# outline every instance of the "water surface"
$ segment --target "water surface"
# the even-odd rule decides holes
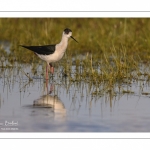
[[[123,84],[120,90],[116,84],[116,89],[113,91],[105,92],[102,94],[94,94],[95,90],[95,86],[84,82],[70,82],[69,78],[62,76],[58,67],[53,78],[51,76],[49,81],[45,81],[41,67],[39,67],[36,76],[31,71],[31,65],[22,66],[23,71],[19,71],[18,68],[0,68],[0,131],[3,132],[150,132],[150,119],[149,115],[150,113],[149,105],[150,107],[150,95],[149,93],[150,89],[149,84],[146,79],[141,77],[141,80],[135,81],[133,80],[130,84]],[[24,73],[29,73],[28,75],[34,80],[32,81],[28,80],[30,79]],[[128,91],[133,91],[129,93],[123,91]],[[103,88],[103,85],[98,85],[102,88]]]

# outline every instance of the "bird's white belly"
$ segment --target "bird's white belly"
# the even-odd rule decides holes
[[[58,61],[63,57],[64,53],[58,54],[56,51],[55,53],[48,55],[43,55],[37,54],[39,58],[40,58],[45,61],[49,63]]]

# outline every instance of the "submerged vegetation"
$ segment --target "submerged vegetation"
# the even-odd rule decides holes
[[[63,74],[68,77],[68,80],[73,83],[76,82],[83,82],[95,85],[95,90],[92,95],[100,93],[103,91],[112,92],[117,84],[119,89],[122,84],[126,84],[130,85],[133,81],[140,79],[142,75],[146,76],[146,80],[150,79],[149,65],[150,55],[150,19],[144,18],[96,18],[1,18],[0,21],[0,68],[18,67],[20,71],[24,73],[31,81],[32,79],[28,74],[21,69],[21,64],[31,64],[31,71],[35,74],[40,64],[44,70],[44,63],[35,55],[32,52],[18,46],[21,44],[28,45],[42,45],[60,43],[62,31],[67,27],[73,31],[73,36],[80,42],[78,44],[70,39],[69,42],[65,57],[59,62],[54,65],[58,66],[62,66]],[[121,90],[125,93],[134,93],[128,90]],[[103,82],[103,88],[99,87]],[[148,67],[140,67],[143,65]],[[20,65],[16,65],[17,62]]]

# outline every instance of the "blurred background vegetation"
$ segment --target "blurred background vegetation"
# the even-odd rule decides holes
[[[8,57],[15,56],[16,60],[17,59],[27,62],[29,62],[33,59],[34,55],[32,52],[18,46],[21,44],[26,45],[39,45],[54,44],[59,43],[61,39],[62,31],[66,28],[70,28],[73,33],[73,37],[80,43],[78,44],[70,39],[69,41],[69,45],[67,49],[67,54],[71,56],[76,55],[90,53],[94,56],[94,55],[99,56],[105,52],[110,53],[113,46],[119,52],[121,47],[125,47],[127,55],[133,55],[137,54],[144,62],[150,59],[150,18],[0,18],[0,41],[5,41],[10,42],[11,46],[11,52]],[[6,55],[5,50],[1,49],[0,48],[1,54]],[[24,58],[27,54],[26,60]]]

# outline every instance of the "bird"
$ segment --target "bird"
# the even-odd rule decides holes
[[[50,71],[53,75],[54,73],[54,68],[52,64],[53,63],[57,62],[58,61],[63,57],[68,45],[68,39],[71,38],[78,43],[78,42],[72,35],[72,30],[68,28],[64,29],[64,30],[62,34],[62,38],[60,42],[61,43],[50,45],[34,46],[32,46],[18,45],[21,46],[27,49],[32,51],[41,59],[45,61],[46,61],[47,65],[46,66],[46,80],[50,79],[48,77],[48,69],[50,66]]]
[[[51,114],[54,114],[54,120],[63,121],[65,120],[67,111],[66,110],[64,103],[61,101],[57,95],[44,95],[39,98],[33,101],[33,107],[36,108],[49,108],[51,111],[48,112],[49,116],[51,116]]]

